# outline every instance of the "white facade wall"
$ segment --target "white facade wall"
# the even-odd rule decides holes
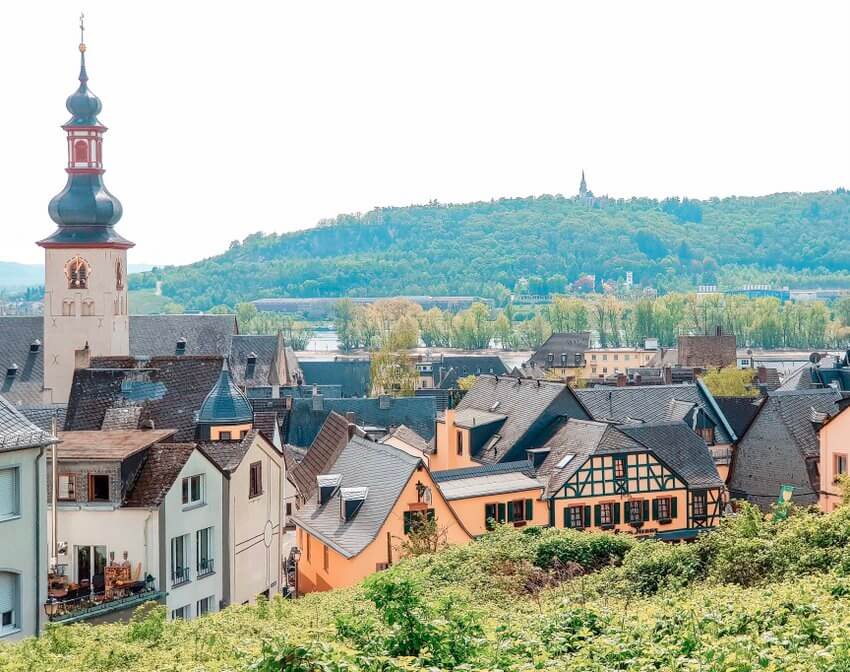
[[[44,402],[49,403],[67,403],[75,365],[75,351],[83,349],[88,342],[91,356],[129,355],[129,318],[127,314],[127,251],[122,249],[105,248],[55,249],[45,249],[44,346]],[[75,256],[81,256],[91,268],[87,290],[69,289],[65,269],[67,262]],[[93,315],[83,315],[83,303],[93,301]],[[117,268],[120,261],[123,289],[117,289]],[[65,315],[63,310],[66,300],[73,305],[73,315]]]
[[[280,592],[282,585],[282,546],[281,539],[284,504],[284,486],[285,470],[283,457],[272,445],[258,434],[238,468],[231,476],[229,485],[230,553],[230,604],[254,603],[258,594],[268,591],[270,596]],[[250,465],[257,462],[262,463],[263,495],[249,499],[250,475]]]
[[[16,576],[17,590],[16,618],[18,629],[0,636],[2,642],[38,634],[45,621],[43,605],[46,600],[47,582],[46,490],[45,459],[40,457],[41,448],[26,449],[0,452],[0,468],[15,467],[18,472],[19,517],[0,521],[0,572],[8,572]]]
[[[166,496],[163,504],[165,523],[163,538],[164,544],[166,579],[165,588],[168,594],[166,604],[170,617],[172,610],[189,605],[189,616],[195,617],[197,601],[212,596],[212,611],[217,611],[223,595],[224,576],[222,495],[223,491],[223,475],[208,459],[195,449]],[[174,587],[171,577],[171,539],[181,535],[188,535],[188,554],[190,569],[190,581]],[[213,527],[212,539],[214,572],[198,579],[197,564],[197,531]],[[203,503],[199,505],[182,505],[182,479],[202,473],[204,482]]]

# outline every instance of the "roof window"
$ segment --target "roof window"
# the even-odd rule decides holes
[[[576,455],[573,453],[568,453],[563,456],[559,462],[557,463],[556,468],[561,469],[567,466],[572,460]]]
[[[246,360],[246,364],[245,377],[250,379],[254,377],[257,359],[256,353],[250,352],[247,356]]]
[[[180,337],[176,342],[176,352],[175,350],[176,355],[184,355],[186,350],[187,341],[185,337]]]
[[[18,365],[13,363],[7,369],[6,376],[10,378],[16,377],[18,373]]]
[[[350,488],[340,488],[340,516],[342,520],[347,522],[353,519],[366,500],[368,493],[368,487],[354,487]]]
[[[35,339],[30,345],[29,352],[32,353],[36,353],[40,351],[42,343],[39,339]]]
[[[316,479],[317,483],[317,488],[318,504],[322,505],[328,502],[336,493],[340,488],[342,481],[342,474],[326,474],[324,475],[317,475]]]

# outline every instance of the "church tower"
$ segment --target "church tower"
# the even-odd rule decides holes
[[[89,90],[85,61],[84,25],[81,18],[81,29],[79,89],[66,99],[66,107],[72,117],[62,126],[67,135],[67,182],[64,189],[50,201],[48,212],[58,228],[48,237],[38,242],[45,252],[44,343],[44,401],[48,403],[67,403],[76,362],[83,366],[90,356],[129,355],[129,324],[127,298],[127,250],[134,245],[116,232],[113,227],[122,215],[122,205],[105,187],[103,180],[102,141],[106,129],[97,118],[102,108],[101,101]]]

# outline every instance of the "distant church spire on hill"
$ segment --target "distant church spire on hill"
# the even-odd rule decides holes
[[[588,195],[588,191],[587,186],[584,169],[582,170],[579,191],[579,196],[584,197]]]

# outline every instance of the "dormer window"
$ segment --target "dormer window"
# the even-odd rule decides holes
[[[332,498],[340,488],[342,482],[342,478],[341,474],[326,474],[322,475],[317,475],[316,479],[317,483],[317,493],[318,503],[320,506],[325,504],[332,499]]]
[[[88,284],[88,280],[91,274],[91,269],[88,263],[82,257],[76,256],[66,263],[65,271],[69,289],[87,289]]]
[[[187,341],[183,336],[177,340],[175,354],[178,355],[184,355],[186,350]]]
[[[17,364],[12,363],[7,369],[6,374],[7,378],[13,378],[17,376],[18,372],[18,368]]]
[[[40,351],[42,343],[39,339],[35,339],[30,345],[29,352],[32,353],[37,353]]]
[[[368,488],[364,487],[355,487],[351,488],[340,488],[340,516],[343,521],[347,522],[353,519],[366,500],[368,493]]]
[[[257,355],[253,352],[250,352],[247,357],[246,361],[246,365],[245,376],[247,380],[254,377],[257,359]]]

